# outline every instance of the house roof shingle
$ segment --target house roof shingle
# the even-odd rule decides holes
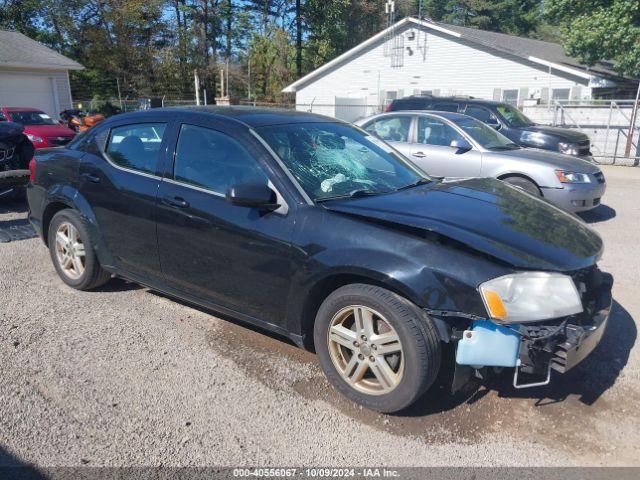
[[[411,17],[406,17],[387,29],[379,33],[310,73],[283,89],[283,92],[295,92],[298,87],[305,84],[334,66],[340,64],[355,55],[368,46],[385,40],[388,33],[391,29],[407,26],[417,26],[437,31],[474,44],[536,63],[563,70],[588,79],[599,76],[621,78],[614,70],[614,63],[603,61],[592,67],[588,67],[566,54],[562,46],[555,43],[488,31],[436,22],[428,19],[419,19]]]
[[[461,38],[480,45],[524,58],[535,57],[553,63],[563,65],[585,71],[612,76],[618,76],[613,67],[613,63],[604,61],[590,67],[580,63],[577,59],[567,55],[562,45],[555,43],[523,37],[483,30],[424,20],[426,22],[438,25],[443,28],[460,34]]]
[[[82,65],[60,54],[40,43],[16,31],[0,29],[0,67],[38,68],[72,70],[77,70],[84,69]]]

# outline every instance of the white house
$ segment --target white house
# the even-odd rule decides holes
[[[283,92],[295,92],[298,108],[351,120],[378,110],[394,99],[412,95],[432,94],[437,96],[464,95],[487,99],[502,100],[518,105],[535,102],[546,103],[553,100],[588,99],[599,97],[624,98],[635,92],[633,82],[615,75],[611,64],[604,63],[588,68],[565,54],[562,45],[542,41],[408,17],[376,35],[286,87]]]
[[[0,29],[0,106],[23,107],[31,107],[41,109],[55,118],[61,110],[72,108],[72,100],[68,74],[69,70],[79,70],[83,68],[80,64],[66,57],[18,32]]]

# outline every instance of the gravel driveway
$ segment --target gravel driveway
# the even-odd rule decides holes
[[[615,310],[602,344],[585,362],[565,376],[556,376],[551,387],[515,392],[508,373],[451,399],[442,387],[431,392],[410,411],[401,416],[387,416],[366,411],[337,395],[325,380],[312,354],[299,350],[286,341],[171,300],[150,291],[117,279],[96,293],[77,292],[63,285],[56,275],[41,240],[16,235],[0,247],[0,463],[33,463],[46,466],[103,465],[329,466],[516,465],[639,465],[640,431],[640,356],[636,345],[640,298],[637,292],[640,263],[640,168],[604,167],[609,184],[604,204],[586,218],[605,238],[606,251],[600,267],[615,276]],[[0,232],[25,225],[25,209],[0,207]]]

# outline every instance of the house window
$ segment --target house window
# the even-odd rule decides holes
[[[518,102],[519,90],[517,89],[506,89],[502,91],[502,101],[508,104],[510,104],[514,106],[517,106]]]
[[[387,91],[386,94],[386,100],[388,101],[392,101],[396,99],[397,99],[397,91]]]
[[[432,96],[433,94],[433,90],[421,90],[420,93],[421,96]]]
[[[552,100],[558,101],[562,101],[569,100],[570,98],[570,88],[554,88],[556,89],[552,89]]]

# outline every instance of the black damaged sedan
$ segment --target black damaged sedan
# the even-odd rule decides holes
[[[537,198],[490,178],[447,183],[431,178],[384,143],[348,124],[306,113],[238,108],[196,108],[155,110],[115,116],[77,138],[66,147],[38,152],[28,192],[30,219],[48,247],[57,272],[67,285],[84,290],[99,287],[115,275],[228,316],[286,335],[302,347],[313,348],[328,379],[343,394],[368,408],[391,413],[409,406],[431,386],[448,353],[455,358],[455,387],[476,371],[491,367],[513,368],[515,387],[549,383],[552,370],[563,374],[594,350],[604,331],[611,306],[611,278],[595,266],[603,250],[602,239],[580,220]]]

